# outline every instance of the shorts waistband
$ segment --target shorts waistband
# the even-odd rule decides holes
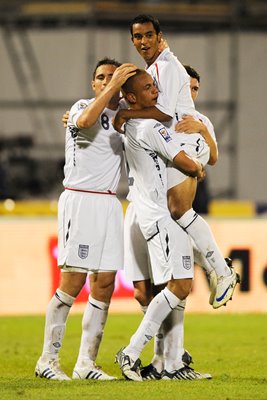
[[[71,191],[87,193],[96,194],[112,195],[116,196],[116,193],[113,192],[109,190],[105,192],[95,191],[86,190],[70,188],[69,187],[65,187],[65,190],[67,190]]]

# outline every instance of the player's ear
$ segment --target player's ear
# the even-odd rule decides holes
[[[93,79],[91,82],[92,89],[95,90],[95,82]]]
[[[162,39],[163,36],[161,31],[160,33],[159,31],[158,36],[158,43],[160,43]]]
[[[129,102],[129,103],[134,104],[136,103],[136,97],[134,93],[129,92],[129,93],[126,94],[126,97]]]

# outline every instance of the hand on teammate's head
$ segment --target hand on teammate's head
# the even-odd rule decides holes
[[[112,80],[118,82],[118,85],[121,86],[125,83],[128,78],[135,74],[137,69],[138,69],[134,64],[126,63],[125,63],[116,69],[113,75]]]

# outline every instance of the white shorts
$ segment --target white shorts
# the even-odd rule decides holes
[[[127,280],[132,282],[137,281],[151,279],[151,269],[147,243],[140,229],[137,219],[133,203],[130,202],[127,208],[124,221],[124,262],[125,276]]]
[[[186,154],[196,159],[204,166],[206,165],[209,159],[210,155],[210,150],[208,145],[204,139],[200,134],[193,134],[189,136],[195,139],[195,142],[191,141],[190,143],[186,143],[182,148]],[[181,183],[186,180],[188,176],[172,166],[172,163],[168,163],[167,168],[167,190]]]
[[[58,206],[58,265],[66,271],[79,272],[116,271],[123,268],[123,213],[121,203],[115,196],[107,194],[93,194],[66,190],[60,195]]]
[[[193,279],[194,273],[193,255],[192,244],[190,238],[176,222],[170,218],[166,222],[163,228],[160,229],[158,234],[156,235],[147,242],[151,263],[151,267],[154,284],[157,285],[165,283],[172,279],[185,279],[189,278]]]

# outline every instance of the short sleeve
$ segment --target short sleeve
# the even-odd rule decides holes
[[[148,147],[156,152],[167,160],[172,161],[175,157],[181,150],[180,145],[173,140],[173,131],[163,125],[159,122],[155,120],[143,120],[139,131],[138,138],[144,148]]]

